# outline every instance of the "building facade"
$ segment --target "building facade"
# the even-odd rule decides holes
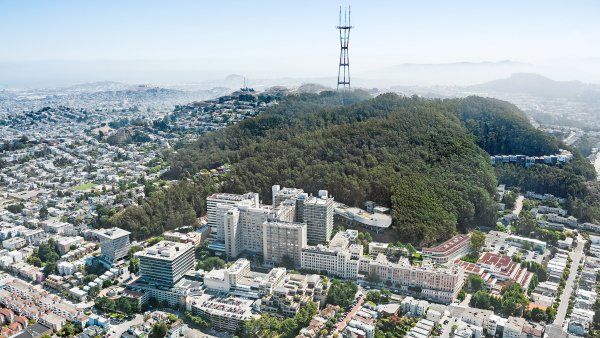
[[[275,263],[281,263],[284,257],[288,257],[294,262],[295,266],[301,266],[302,250],[306,245],[307,241],[306,224],[302,223],[271,221],[267,221],[262,224],[263,256],[266,262]]]
[[[126,257],[130,248],[130,232],[116,227],[109,229],[100,229],[94,232],[99,239],[101,246],[101,254],[110,262],[114,262]]]
[[[297,220],[307,224],[307,241],[309,245],[323,244],[328,242],[331,237],[333,229],[334,209],[334,201],[333,197],[329,197],[327,190],[320,190],[318,196],[310,196],[304,193],[299,195],[297,199]]]
[[[140,261],[140,276],[146,282],[161,286],[172,287],[182,278],[185,273],[194,267],[195,260],[194,253],[194,246],[188,243],[179,243],[167,241],[161,241],[153,246],[137,253],[135,255]]]

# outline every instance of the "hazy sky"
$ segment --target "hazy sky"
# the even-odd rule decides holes
[[[338,36],[335,28],[339,5],[348,1],[198,1],[112,1],[55,1],[0,0],[0,79],[22,76],[23,81],[41,76],[47,71],[57,77],[64,70],[64,76],[78,80],[87,76],[94,80],[126,73],[156,75],[158,81],[176,80],[184,74],[210,77],[233,73],[266,77],[305,77],[336,76],[339,51]],[[464,1],[460,0],[376,1],[351,1],[354,27],[350,43],[350,60],[354,74],[403,63],[441,63],[463,61],[495,61],[507,59],[523,62],[540,64],[565,63],[571,60],[600,58],[600,1]]]

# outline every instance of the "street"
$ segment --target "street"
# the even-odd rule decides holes
[[[444,316],[441,321],[442,329],[442,333],[439,338],[449,338],[450,336],[451,330],[453,325],[457,322],[457,318],[449,317]],[[445,324],[443,323],[446,322]]]
[[[442,334],[439,336],[442,338],[449,338],[450,336],[452,325],[456,323],[456,318],[448,317],[444,315],[441,320],[440,323],[442,327]],[[459,306],[468,307],[471,298],[471,294],[467,294],[465,298],[459,305]],[[449,321],[445,324],[443,323],[447,320]]]
[[[570,296],[573,290],[574,281],[577,275],[577,269],[580,263],[583,256],[583,251],[585,242],[582,237],[578,235],[577,243],[577,247],[572,251],[570,256],[572,260],[570,272],[569,276],[566,282],[566,284],[560,299],[560,302],[554,324],[562,327],[565,319],[569,301]]]
[[[364,292],[357,302],[341,322],[337,323],[335,329],[332,333],[338,332],[338,333],[343,331],[350,321],[355,315],[361,307],[363,303],[366,296],[366,292],[365,294]]]

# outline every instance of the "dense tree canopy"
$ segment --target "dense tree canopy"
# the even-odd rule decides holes
[[[207,180],[182,180],[172,186],[155,192],[140,205],[133,205],[115,214],[109,218],[108,225],[122,228],[131,232],[135,240],[144,239],[161,234],[165,231],[184,226],[196,226],[197,218],[205,212],[205,203],[206,197],[214,188],[212,182]]]
[[[475,136],[477,144],[491,155],[504,154],[520,154],[534,156],[554,154],[558,151],[560,144],[558,140],[534,128],[529,122],[526,116],[514,105],[505,101],[494,99],[472,96],[467,98],[452,100],[444,100],[451,106],[454,113],[464,124],[469,131]]]
[[[329,304],[338,305],[343,308],[350,306],[358,290],[358,287],[356,283],[349,281],[342,282],[338,280],[333,280],[329,289],[326,299],[326,303]]]

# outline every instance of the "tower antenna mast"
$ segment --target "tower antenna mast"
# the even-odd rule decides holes
[[[339,23],[336,28],[339,30],[340,42],[340,52],[338,73],[337,90],[339,91],[341,86],[341,90],[350,90],[350,77],[349,56],[348,52],[350,32],[352,28],[350,15],[351,13],[350,6],[344,9],[343,21],[342,18],[342,6],[340,6],[339,19]]]

